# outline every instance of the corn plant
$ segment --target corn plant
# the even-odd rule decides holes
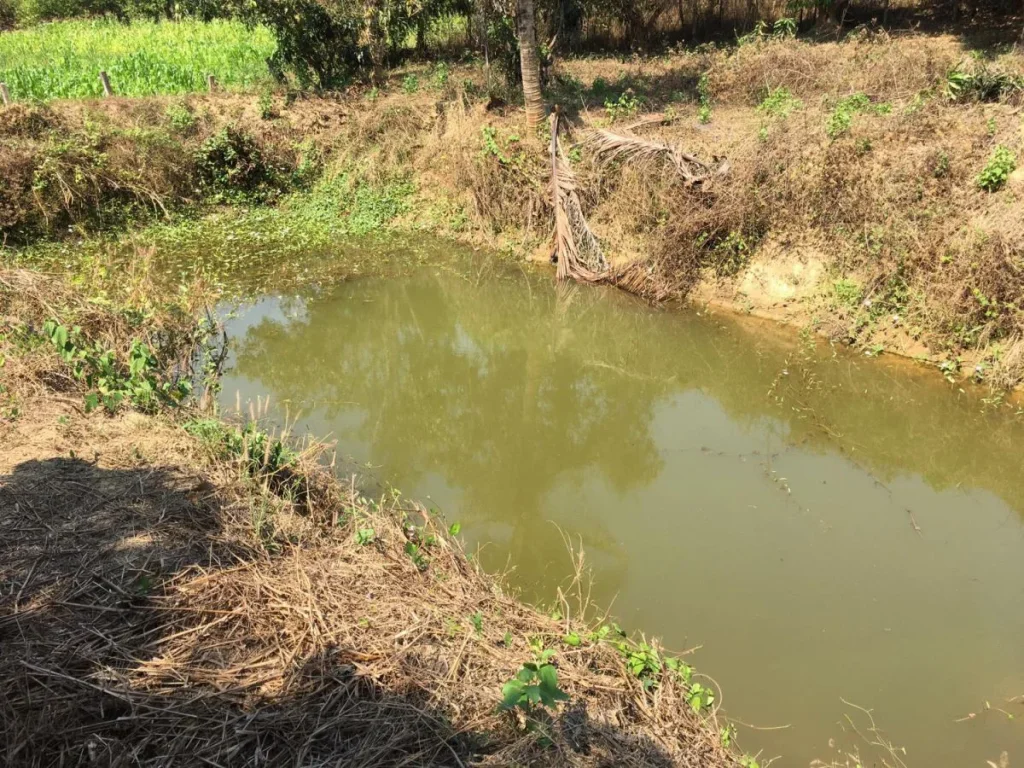
[[[131,96],[193,92],[206,89],[206,75],[215,74],[219,83],[228,88],[252,88],[270,77],[265,61],[277,48],[272,33],[264,28],[248,29],[240,23],[230,21],[161,23],[137,21],[128,26],[107,20],[56,22],[0,35],[0,81],[6,82],[14,100],[40,100],[100,97],[104,92],[97,73],[107,71],[116,94]]]

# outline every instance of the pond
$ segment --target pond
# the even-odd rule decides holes
[[[611,289],[584,288],[556,291],[549,276],[455,256],[395,272],[268,296],[240,307],[227,324],[234,350],[223,393],[224,406],[270,396],[271,411],[297,421],[293,430],[336,441],[339,455],[362,465],[365,474],[443,510],[489,570],[512,569],[508,578],[528,599],[549,605],[573,571],[566,541],[581,543],[593,575],[592,599],[628,630],[661,637],[670,650],[693,650],[693,664],[722,686],[726,715],[739,721],[743,748],[786,765],[845,759],[845,749],[875,754],[851,728],[848,715],[868,741],[863,706],[908,765],[957,768],[1024,756],[1024,723],[1005,714],[1024,715],[1024,624],[1024,424],[1006,408],[993,408],[915,365],[863,356],[754,321],[651,308]]]

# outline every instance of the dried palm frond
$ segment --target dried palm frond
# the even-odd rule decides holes
[[[688,186],[702,183],[714,175],[722,175],[728,171],[728,164],[724,162],[714,168],[678,146],[659,141],[615,133],[605,129],[595,129],[587,139],[585,143],[591,146],[600,161],[607,163],[619,159],[627,162],[646,163],[664,161],[674,167]]]
[[[598,282],[607,275],[608,265],[599,242],[587,223],[578,194],[577,179],[558,141],[561,119],[561,112],[556,108],[551,117],[550,161],[551,165],[552,203],[555,214],[555,251],[558,263],[558,280],[565,280],[571,278],[588,282]]]

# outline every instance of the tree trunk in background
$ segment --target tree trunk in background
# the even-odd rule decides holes
[[[545,113],[540,81],[540,64],[537,47],[536,26],[534,6],[534,0],[518,0],[518,32],[521,60],[521,69],[528,126],[534,127],[543,121]]]
[[[375,86],[384,82],[384,69],[387,51],[386,33],[383,26],[381,17],[383,9],[381,0],[373,0],[366,4],[365,12],[368,18],[369,49],[372,67],[371,79]]]

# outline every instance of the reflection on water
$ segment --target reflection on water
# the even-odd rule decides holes
[[[559,299],[548,284],[516,273],[466,277],[453,269],[424,268],[391,279],[365,278],[310,295],[261,300],[228,325],[237,343],[233,370],[225,383],[225,402],[264,395],[302,415],[298,427],[339,441],[339,453],[371,466],[374,475],[445,510],[493,569],[514,565],[513,579],[529,599],[550,601],[570,568],[561,531],[582,541],[595,576],[594,596],[627,627],[662,636],[671,649],[701,646],[694,663],[723,685],[727,713],[747,723],[789,729],[745,732],[744,747],[784,755],[783,765],[806,765],[813,757],[830,757],[828,739],[852,743],[840,724],[846,709],[839,697],[873,708],[877,720],[918,766],[981,766],[1005,749],[1024,758],[1024,725],[989,712],[964,724],[955,719],[1024,692],[1024,480],[1019,449],[1024,433],[1020,423],[987,412],[934,377],[742,328],[735,323],[649,309],[613,292],[581,289]]]

